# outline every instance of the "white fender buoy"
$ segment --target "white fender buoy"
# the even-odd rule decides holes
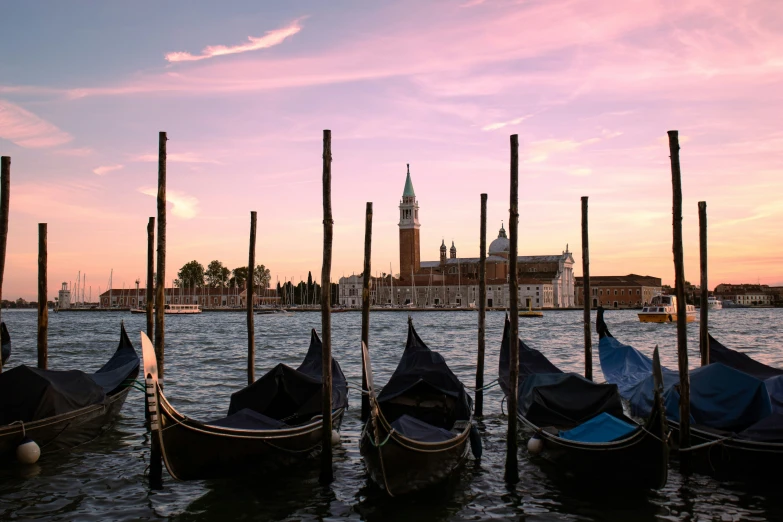
[[[338,431],[334,430],[332,430],[331,435],[331,445],[335,445],[339,444],[340,440],[340,435]]]
[[[22,463],[27,464],[33,464],[37,462],[41,454],[40,448],[36,442],[26,437],[19,445],[16,450],[17,459]]]
[[[537,436],[533,436],[528,440],[527,447],[530,454],[534,455],[538,455],[543,451],[544,447],[544,443],[542,439]]]

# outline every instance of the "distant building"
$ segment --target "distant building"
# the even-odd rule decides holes
[[[650,276],[643,276],[635,274],[631,274],[624,276],[590,276],[591,307],[603,306],[610,308],[633,308],[646,306],[651,301],[652,297],[662,293],[661,278]],[[584,306],[583,292],[584,285],[582,277],[577,277],[575,287],[575,299],[578,306]]]
[[[71,308],[71,292],[68,288],[67,282],[62,282],[62,288],[58,292],[58,308],[63,310]]]
[[[714,293],[717,298],[722,301],[730,301],[737,305],[748,306],[771,306],[775,301],[775,292],[768,285],[750,284],[727,284],[723,283],[716,286]]]
[[[246,290],[241,290],[237,288],[165,288],[165,294],[166,304],[198,304],[205,308],[218,308],[245,307],[247,302]],[[137,289],[126,289],[108,290],[100,295],[100,308],[140,308],[146,306],[146,290],[142,288]],[[266,289],[262,291],[254,292],[254,306],[278,304],[280,300],[275,289]]]
[[[408,167],[404,189],[400,204],[399,239],[400,273],[397,279],[387,274],[372,278],[370,298],[373,305],[382,305],[426,307],[430,306],[463,307],[475,305],[478,298],[479,257],[466,258],[457,256],[457,248],[453,241],[449,249],[443,240],[439,248],[439,260],[421,262],[419,208]],[[574,307],[574,259],[567,247],[560,255],[517,256],[518,268],[520,306],[526,306],[528,297],[532,307]],[[502,224],[497,237],[489,246],[486,262],[487,307],[507,307],[509,302],[508,278],[509,256],[509,240]],[[339,303],[343,306],[361,306],[362,277],[356,275],[339,279]]]

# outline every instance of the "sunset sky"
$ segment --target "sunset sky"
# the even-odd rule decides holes
[[[94,301],[114,269],[114,288],[145,278],[147,217],[156,215],[157,132],[168,131],[168,178],[167,281],[186,261],[219,259],[231,268],[247,264],[250,210],[259,213],[257,257],[278,278],[320,277],[322,249],[321,165],[322,129],[333,130],[334,279],[362,270],[365,201],[374,202],[373,272],[398,270],[398,208],[408,162],[420,208],[422,259],[437,259],[441,239],[455,242],[460,256],[478,256],[480,192],[489,193],[489,240],[508,217],[509,134],[520,135],[520,254],[558,254],[569,245],[581,275],[580,196],[590,196],[591,274],[596,275],[649,274],[673,281],[670,174],[666,130],[681,131],[686,279],[698,283],[698,200],[708,201],[711,289],[720,282],[783,284],[783,11],[779,1],[716,0],[423,1],[386,2],[5,2],[0,27],[0,155],[12,156],[10,224],[3,299],[36,299],[37,222],[48,222],[50,299],[62,283],[85,273]]]

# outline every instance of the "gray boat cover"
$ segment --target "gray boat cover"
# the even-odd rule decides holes
[[[399,433],[411,439],[423,442],[441,442],[449,440],[456,437],[458,435],[445,429],[432,425],[407,414],[404,414],[391,423],[391,427]]]
[[[204,424],[209,425],[236,429],[259,430],[269,430],[280,429],[289,427],[286,423],[269,417],[254,411],[248,407],[228,416]]]
[[[11,340],[10,335],[4,322],[0,322],[0,358],[2,361],[3,366],[9,358],[11,354]]]

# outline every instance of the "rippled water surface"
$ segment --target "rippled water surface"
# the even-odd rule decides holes
[[[722,482],[698,474],[685,479],[673,468],[666,489],[635,496],[584,488],[562,489],[554,479],[528,460],[524,444],[520,444],[520,483],[508,487],[503,480],[506,417],[500,411],[501,393],[496,386],[485,394],[485,416],[481,424],[485,454],[480,464],[471,460],[450,483],[421,495],[391,500],[367,482],[358,448],[360,396],[353,390],[350,394],[350,407],[344,419],[341,444],[335,448],[335,483],[325,488],[318,485],[317,466],[264,482],[234,479],[177,483],[165,474],[163,491],[149,491],[145,474],[149,458],[149,438],[143,426],[143,395],[133,390],[115,426],[99,439],[67,453],[48,455],[35,466],[0,469],[0,518],[11,520],[254,520],[318,520],[343,518],[359,520],[475,520],[497,519],[558,520],[783,520],[783,496],[779,490]],[[243,313],[206,313],[196,316],[166,317],[166,396],[180,411],[196,418],[213,418],[227,411],[229,395],[246,384],[246,327]],[[63,313],[50,315],[49,368],[97,370],[117,346],[120,320],[124,320],[134,345],[140,350],[138,332],[144,328],[144,316],[119,313]],[[711,333],[729,347],[745,347],[754,358],[778,367],[783,367],[783,309],[721,310],[711,314]],[[422,312],[412,314],[417,331],[427,344],[442,353],[455,373],[467,384],[475,383],[476,312]],[[298,313],[291,316],[256,316],[257,370],[259,376],[279,362],[298,365],[307,350],[311,327],[320,331],[320,313]],[[584,372],[581,311],[550,311],[541,319],[520,321],[520,336],[564,370]],[[372,314],[370,344],[376,384],[386,383],[402,354],[406,333],[406,313],[386,312]],[[640,324],[633,311],[609,311],[605,316],[614,336],[648,352],[658,343],[665,366],[676,368],[676,328],[672,325]],[[333,351],[349,381],[360,381],[360,313],[345,313],[333,315]],[[2,313],[12,335],[14,352],[8,366],[36,364],[36,315],[34,311],[9,311]],[[487,353],[485,383],[495,379],[504,314],[494,311],[487,316]],[[698,322],[689,325],[689,349],[692,366],[698,364]],[[601,380],[596,339],[594,335],[594,371]]]

